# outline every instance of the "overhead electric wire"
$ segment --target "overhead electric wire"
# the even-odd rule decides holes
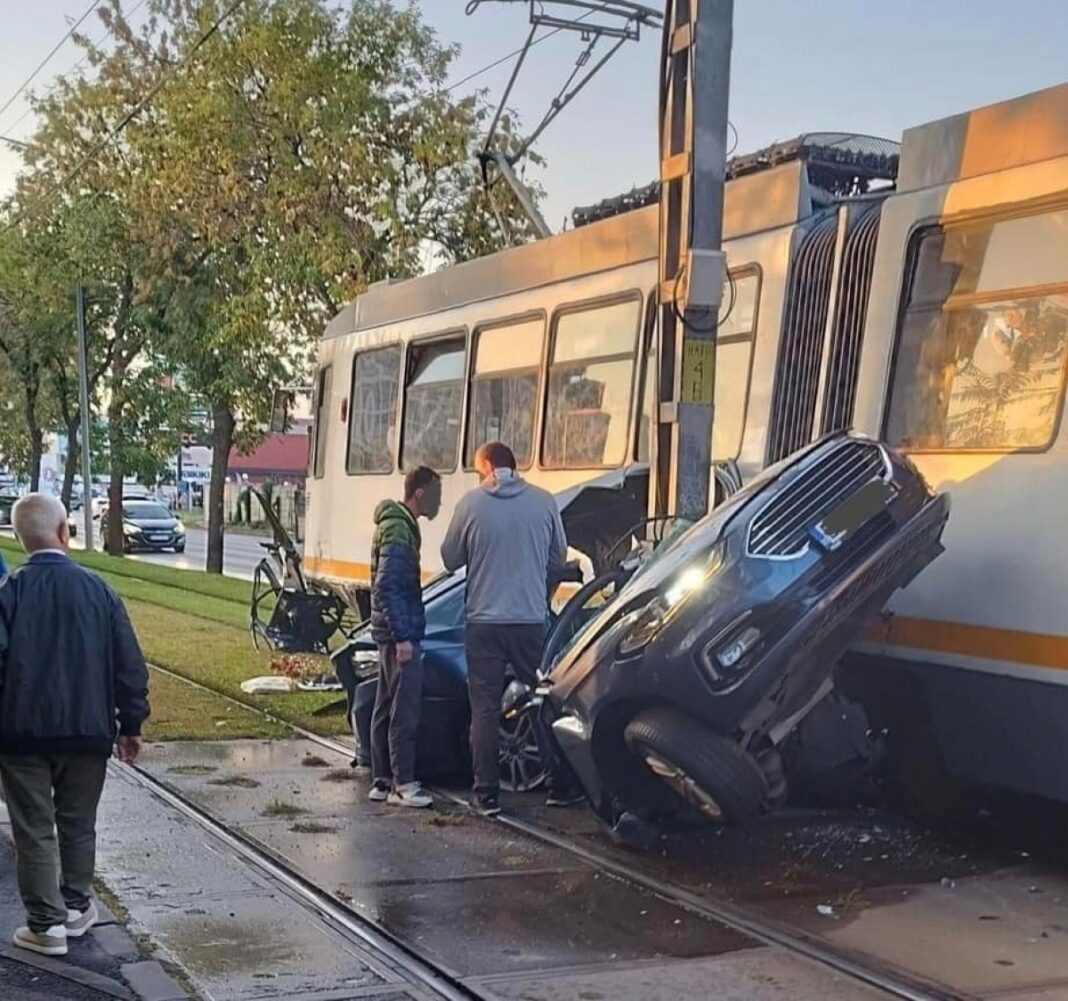
[[[146,107],[178,70],[184,69],[202,46],[216,34],[224,22],[243,4],[246,0],[234,0],[211,26],[193,45],[180,62],[163,73],[157,81],[139,101],[124,115],[107,136],[98,142],[77,162],[75,166],[41,196],[37,201],[44,202],[63,189],[90,163],[101,150],[121,134],[128,124]],[[0,233],[6,233],[20,221],[17,217],[8,223]]]
[[[7,110],[29,86],[39,73],[100,3],[100,0],[94,0],[91,4],[47,55],[0,108],[0,115],[4,114]]]
[[[566,30],[565,25],[553,29],[541,37],[504,55],[487,65],[445,88],[445,93],[449,93],[466,83],[496,68],[511,59],[551,38],[562,31]],[[576,19],[576,23],[586,19],[597,11],[591,10]]]
[[[466,83],[494,69],[523,52],[526,47],[521,46],[445,88],[445,92],[449,93]],[[529,48],[533,48],[565,29],[557,28],[530,43]]]
[[[32,105],[26,108],[19,117],[12,122],[3,132],[12,133],[34,110]],[[146,4],[148,0],[140,0],[137,4],[127,12],[121,16],[126,19],[130,18]],[[94,43],[98,47],[114,34],[114,25]],[[86,54],[68,72],[75,72],[85,65],[89,58]],[[54,83],[50,89],[54,89]]]

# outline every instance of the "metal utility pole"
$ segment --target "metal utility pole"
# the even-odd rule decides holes
[[[92,551],[94,547],[93,538],[90,421],[89,401],[88,356],[85,323],[85,306],[83,285],[79,281],[76,286],[76,303],[78,342],[78,361],[81,431],[81,459],[83,486],[83,505],[85,550]]]
[[[733,0],[668,0],[663,35],[661,93],[661,140],[659,386],[659,408],[651,498],[654,513],[698,519],[708,511],[711,479],[717,325],[726,269],[722,251],[723,199],[726,169]]]

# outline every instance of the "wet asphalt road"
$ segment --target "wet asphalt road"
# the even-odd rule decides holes
[[[325,890],[343,899],[488,996],[550,1001],[586,998],[645,999],[707,996],[696,984],[717,983],[720,998],[821,1001],[885,996],[773,948],[604,873],[563,851],[440,801],[435,812],[400,811],[366,803],[367,777],[344,768],[342,757],[299,741],[153,745],[145,766],[210,813],[253,838]],[[546,810],[538,795],[505,797],[506,811],[543,828],[552,828],[648,877],[660,879],[802,931],[839,949],[943,985],[951,996],[1020,1001],[1063,1001],[1068,995],[1068,861],[1041,841],[1040,830],[1064,830],[1055,818],[1022,818],[1011,805],[1001,832],[935,832],[879,811],[783,810],[741,830],[720,830],[701,824],[681,825],[666,835],[656,851],[640,854],[612,847],[586,810]]]
[[[261,537],[230,533],[225,536],[224,561],[224,572],[227,576],[251,580],[255,567],[265,553],[260,543],[270,540],[265,536]],[[180,555],[172,552],[154,553],[134,553],[129,556],[133,559],[182,569],[201,570],[205,569],[207,550],[207,531],[190,527],[187,531],[186,551]],[[72,542],[72,548],[77,549],[85,548],[81,532]],[[94,526],[94,546],[100,549],[99,529]]]
[[[150,745],[143,764],[150,773],[293,868],[308,880],[383,927],[483,998],[505,1001],[669,1001],[713,996],[719,1001],[878,1001],[886,995],[603,872],[586,862],[441,800],[434,811],[401,810],[367,802],[368,776],[347,768],[346,757],[303,740]],[[103,812],[102,874],[149,934],[176,954],[206,996],[236,998],[290,997],[299,985],[308,996],[333,996],[341,978],[366,975],[322,958],[314,929],[284,914],[259,889],[241,887],[234,875],[217,872],[198,832],[180,833],[164,810],[145,808],[129,790],[114,782]],[[221,943],[227,948],[225,965],[218,960]],[[128,835],[131,822],[139,832],[135,842]],[[298,978],[293,956],[303,956]],[[151,884],[166,887],[160,900]]]

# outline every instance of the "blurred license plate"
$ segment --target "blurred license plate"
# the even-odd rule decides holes
[[[835,550],[855,531],[882,511],[894,495],[894,488],[890,483],[877,479],[871,481],[835,508],[819,523],[813,528],[812,533],[818,543],[826,549]]]

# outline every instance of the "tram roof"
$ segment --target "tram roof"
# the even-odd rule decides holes
[[[900,146],[888,140],[842,133],[812,133],[731,159],[724,199],[724,241],[799,222],[816,208],[863,192],[871,181],[895,184],[898,191],[914,190],[1068,155],[1068,83],[909,129]],[[328,325],[324,336],[335,337],[656,258],[658,247],[657,187],[653,185],[575,212],[580,225],[570,231],[412,279],[378,283],[348,305]]]
[[[337,337],[492,298],[526,291],[553,283],[655,259],[658,252],[658,207],[649,205],[577,227],[554,236],[452,266],[416,278],[376,283],[341,311],[328,325],[324,337]],[[815,193],[801,159],[773,164],[760,171],[737,176],[726,183],[724,201],[724,239],[732,239],[794,223],[812,213]]]

